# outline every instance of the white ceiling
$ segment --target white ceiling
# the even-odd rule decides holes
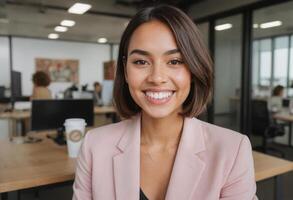
[[[83,15],[68,14],[67,9],[74,4],[77,0],[0,0],[0,35],[8,35],[29,37],[42,38],[47,38],[49,33],[54,33],[54,27],[60,24],[63,19],[70,19],[76,21],[76,25],[72,27],[65,33],[59,33],[61,40],[72,40],[88,42],[96,42],[99,37],[106,37],[110,43],[119,43],[120,38],[123,31],[131,16],[133,16],[137,11],[136,7],[117,3],[118,1],[122,1],[126,3],[140,1],[149,1],[147,0],[84,0],[80,2],[92,4],[92,8],[88,12]],[[260,23],[277,20],[281,20],[284,24],[279,27],[268,29],[254,29],[254,38],[266,37],[276,35],[291,33],[293,32],[293,1],[275,6],[265,8],[255,11],[253,19],[254,23]],[[241,31],[241,19],[233,17],[230,17],[217,21],[217,23],[233,23],[234,28],[228,31],[232,33],[225,32],[226,35],[232,38]],[[199,2],[198,5],[208,4],[210,0],[189,0],[194,3]],[[176,2],[181,0],[172,0]]]
[[[96,42],[99,37],[107,37],[109,42],[115,43],[119,42],[120,37],[125,27],[129,20],[126,16],[118,17],[115,15],[125,15],[132,16],[136,11],[136,9],[132,7],[128,7],[115,4],[114,0],[102,1],[104,0],[86,1],[81,1],[90,3],[92,6],[91,11],[83,15],[68,14],[67,9],[74,4],[75,1],[69,0],[60,1],[56,0],[43,1],[39,0],[26,0],[22,1],[11,1],[3,6],[0,6],[0,35],[10,35],[43,38],[47,38],[48,34],[54,32],[54,27],[60,24],[63,19],[70,19],[76,21],[75,26],[71,27],[66,33],[60,33],[60,39],[69,40],[74,40],[92,42]]]
[[[262,29],[258,28],[257,29],[253,29],[254,37],[255,38],[259,38],[275,36],[287,34],[292,34],[293,32],[293,1],[288,1],[290,2],[280,4],[257,10],[254,12],[253,23],[257,23],[258,24],[272,21],[276,21],[278,20],[282,22],[282,25],[280,26],[266,29]]]

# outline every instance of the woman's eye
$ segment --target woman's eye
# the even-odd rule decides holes
[[[179,65],[183,64],[183,61],[175,59],[170,61],[169,60],[168,64],[175,65]]]
[[[140,65],[144,65],[148,64],[147,61],[143,60],[137,60],[133,62],[133,64]]]

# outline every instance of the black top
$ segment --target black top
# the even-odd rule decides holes
[[[148,199],[143,192],[141,188],[140,191],[140,196],[139,200],[148,200]]]

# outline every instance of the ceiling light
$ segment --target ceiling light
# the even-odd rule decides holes
[[[48,36],[49,39],[58,39],[59,37],[59,35],[55,33],[50,33]]]
[[[71,20],[62,20],[60,24],[62,25],[60,26],[64,26],[71,27],[75,25],[75,21]]]
[[[76,3],[68,9],[69,14],[70,13],[77,14],[83,14],[87,11],[92,7],[90,4],[78,3]]]
[[[99,43],[106,43],[107,42],[107,38],[100,38],[96,41]]]
[[[61,26],[56,26],[54,30],[58,32],[65,32],[69,29],[67,27]]]
[[[260,28],[264,29],[269,28],[280,26],[282,25],[282,22],[280,21],[270,21],[272,22],[268,22],[260,24]]]
[[[260,26],[257,24],[253,24],[253,28],[258,28]]]
[[[232,24],[228,23],[224,24],[223,24],[215,26],[215,30],[220,31],[228,29],[230,29],[234,26]]]

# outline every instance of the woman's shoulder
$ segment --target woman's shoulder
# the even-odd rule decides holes
[[[199,120],[202,125],[202,126],[208,134],[213,134],[211,135],[216,137],[220,136],[226,138],[232,138],[234,139],[239,138],[239,139],[243,137],[243,134],[240,133],[234,130],[233,130],[213,124],[203,121],[201,121]]]
[[[201,127],[203,133],[206,146],[208,149],[211,148],[217,151],[223,150],[224,151],[228,151],[235,150],[239,149],[241,145],[251,146],[249,140],[247,136],[236,131],[232,130],[212,124],[196,119],[194,119],[194,123],[199,123]]]
[[[32,98],[37,99],[51,99],[51,91],[46,87],[35,87],[33,91],[33,93]]]

